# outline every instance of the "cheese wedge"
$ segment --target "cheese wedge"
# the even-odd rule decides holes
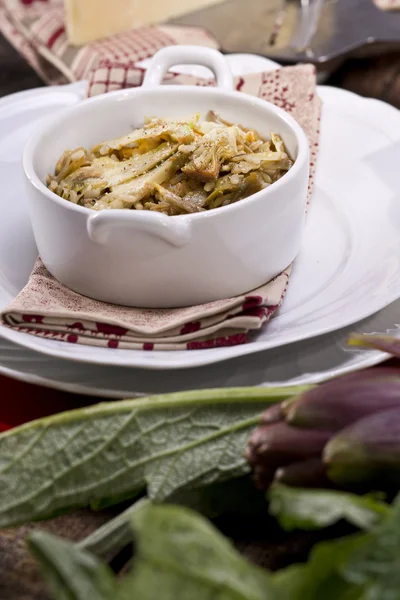
[[[67,31],[70,45],[81,45],[105,37],[137,27],[158,23],[170,18],[178,16],[208,6],[220,3],[225,0],[64,0],[65,4]]]

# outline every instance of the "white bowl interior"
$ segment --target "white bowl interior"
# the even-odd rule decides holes
[[[72,149],[79,146],[89,147],[102,141],[124,135],[133,129],[143,125],[144,118],[149,116],[172,117],[186,117],[199,112],[204,119],[209,110],[214,110],[226,120],[254,129],[267,138],[271,131],[281,135],[292,158],[297,158],[299,151],[299,141],[290,118],[270,104],[245,94],[237,94],[211,88],[179,88],[170,86],[153,89],[137,89],[122,93],[111,94],[85,102],[69,111],[52,123],[37,137],[32,149],[33,168],[40,180],[44,182],[47,174],[54,172],[55,164],[65,149]]]

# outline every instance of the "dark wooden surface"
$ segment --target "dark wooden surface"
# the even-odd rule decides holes
[[[35,566],[26,549],[24,540],[27,532],[38,525],[27,525],[21,528],[0,532],[0,600],[45,600],[47,596]],[[345,88],[363,95],[379,98],[400,107],[400,53],[362,61],[358,60],[349,61],[333,74],[327,83]],[[21,383],[0,376],[1,420],[13,425],[35,417],[95,402],[96,399],[74,396]],[[255,563],[274,568],[285,565],[289,561],[303,557],[319,535],[299,534],[288,536],[271,535],[269,531],[259,527],[252,531],[232,523],[227,525],[225,532],[231,536],[242,553]],[[0,96],[43,85],[40,79],[0,35]],[[48,530],[73,539],[80,539],[110,518],[110,513],[102,512],[79,511],[41,525]]]
[[[0,34],[0,96],[7,95],[16,92],[37,87],[44,85],[40,78]]]
[[[335,73],[331,77],[327,83],[340,87],[367,97],[376,98],[389,103],[400,109],[400,53],[396,52],[363,60],[349,60]]]

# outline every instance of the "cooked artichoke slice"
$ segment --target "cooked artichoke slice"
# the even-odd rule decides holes
[[[229,127],[236,126],[245,133],[250,134],[251,138],[250,137],[249,141],[253,141],[260,140],[265,141],[264,139],[256,130],[247,128],[239,124],[235,125],[232,123],[224,119],[214,111],[210,110],[207,115],[207,121],[212,122],[223,125]]]
[[[166,119],[151,119],[143,128],[134,130],[129,134],[113,140],[103,142],[92,148],[92,152],[96,155],[107,155],[117,150],[118,151],[125,147],[134,147],[139,145],[144,142],[148,143],[149,141],[161,143],[161,141],[168,141],[183,144],[189,144],[194,141],[197,135],[195,132],[191,122]]]
[[[78,148],[72,151],[68,150],[64,152],[62,156],[59,160],[56,165],[55,172],[55,181],[60,182],[67,177],[72,173],[78,169],[86,165],[90,165],[91,161],[91,157],[89,153],[83,148]]]
[[[271,152],[255,153],[246,153],[236,156],[231,159],[231,163],[230,170],[232,174],[248,173],[253,170],[264,169],[262,170],[280,169],[286,171],[290,169],[293,164],[286,153],[269,151]]]
[[[84,194],[94,189],[98,189],[103,190],[107,188],[112,190],[117,186],[127,182],[145,173],[164,161],[176,152],[178,146],[167,143],[163,143],[156,150],[150,150],[148,153],[132,157],[130,160],[120,162],[114,160],[110,157],[97,158],[93,160],[91,165],[80,168],[76,170],[59,183],[65,189],[70,189],[78,193]]]
[[[212,192],[207,198],[206,203],[207,206],[214,200],[224,194],[237,191],[242,192],[245,188],[245,175],[233,175],[229,174],[224,176],[219,179]]]
[[[232,158],[238,153],[238,147],[237,138],[241,135],[239,129],[235,126],[227,128],[215,128],[210,131],[199,140],[195,149],[192,154],[191,159],[188,163],[182,170],[189,176],[202,181],[207,182],[211,180],[216,180],[219,176],[221,168],[223,162]]]
[[[284,144],[282,138],[278,135],[274,133],[271,132],[270,137],[271,135],[271,141],[275,148],[277,152],[281,152],[281,153],[286,155],[286,152]]]
[[[214,189],[207,199],[206,204],[208,208],[216,208],[220,206],[226,206],[257,192],[269,185],[261,172],[253,172],[248,175],[227,175],[219,179]]]
[[[159,200],[170,205],[172,209],[172,214],[191,213],[200,212],[204,210],[204,209],[194,202],[189,200],[188,198],[182,198],[170,191],[160,185],[157,184],[154,186]]]
[[[156,184],[162,184],[174,175],[183,165],[186,159],[185,155],[178,152],[147,173],[133,179],[127,183],[115,186],[112,191],[104,196],[104,201],[111,202],[120,197],[126,206],[132,206],[143,198],[150,194]]]

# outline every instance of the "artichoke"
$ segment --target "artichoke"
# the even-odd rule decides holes
[[[211,111],[206,121],[200,121],[200,113],[186,119],[146,118],[142,127],[114,140],[104,141],[88,150],[82,147],[66,150],[57,162],[54,175],[48,174],[46,182],[50,190],[68,201],[94,210],[113,209],[128,209],[157,211],[170,216],[193,213],[229,205],[257,192],[281,178],[293,163],[286,152],[284,143],[279,135],[271,132],[269,140],[264,140],[257,132],[227,122]]]
[[[191,159],[182,169],[183,172],[193,178],[204,182],[215,181],[218,179],[223,162],[232,158],[238,153],[238,146],[242,133],[237,126],[219,128],[219,126],[212,129],[199,140],[191,155]]]
[[[177,152],[166,160],[151,170],[122,184],[114,186],[111,192],[104,195],[104,201],[109,204],[117,200],[122,200],[123,205],[128,206],[132,206],[150,194],[156,185],[161,185],[178,171],[185,161],[185,156],[181,153]]]
[[[197,136],[193,128],[199,119],[197,115],[188,120],[158,119],[158,118],[149,119],[143,128],[136,129],[129,134],[113,140],[102,142],[92,148],[92,153],[97,156],[102,156],[111,154],[128,146],[133,147],[141,146],[144,142],[146,145],[146,151],[151,148],[148,147],[149,141],[153,142],[156,146],[164,141],[181,144],[189,144],[193,142]]]
[[[252,468],[256,484],[262,489],[267,489],[272,482],[278,482],[293,486],[312,487],[333,487],[360,491],[372,489],[394,491],[400,487],[400,369],[395,367],[382,367],[372,370],[352,373],[312,388],[292,399],[271,407],[263,414],[260,425],[254,432],[248,443],[246,457]],[[385,336],[356,336],[349,341],[353,345],[378,348],[399,356],[399,340]]]

